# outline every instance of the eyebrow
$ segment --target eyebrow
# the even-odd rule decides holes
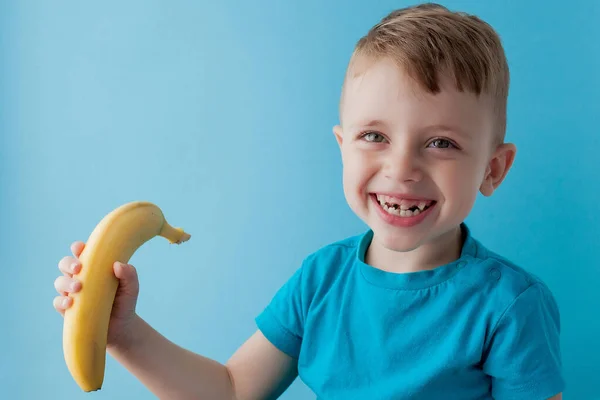
[[[360,121],[357,123],[351,125],[350,128],[354,129],[358,127],[387,127],[387,125],[384,121],[375,119],[376,120],[369,120],[365,122],[364,121]]]
[[[456,133],[458,135],[465,138],[469,138],[470,136],[467,131],[456,126],[449,125],[443,124],[434,124],[436,125],[431,125],[424,128],[423,130],[426,131],[443,131]]]
[[[453,132],[460,136],[465,138],[469,138],[470,136],[467,131],[456,126],[449,125],[445,124],[432,124],[434,125],[429,125],[423,128],[422,131],[440,131]],[[361,127],[386,127],[388,126],[384,121],[376,119],[368,120],[368,121],[355,124],[351,126],[352,128]]]
[[[370,127],[379,126],[385,126],[386,124],[381,120],[369,120],[369,121],[363,124],[360,125],[363,126]]]

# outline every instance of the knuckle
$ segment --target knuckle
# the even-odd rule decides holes
[[[62,269],[66,268],[72,261],[72,257],[70,256],[64,256],[59,262],[59,268]]]
[[[64,296],[56,296],[53,302],[54,306],[56,309],[61,311],[68,307],[65,300],[68,300],[68,297]]]
[[[69,279],[65,276],[61,276],[57,278],[56,277],[55,284],[56,289],[63,291],[66,291],[68,287],[69,282],[68,281]]]
[[[78,255],[83,249],[85,245],[83,241],[73,241],[70,247],[71,251],[74,255]]]

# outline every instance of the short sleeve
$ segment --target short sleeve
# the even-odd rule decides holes
[[[536,283],[520,294],[506,311],[497,323],[487,347],[483,369],[492,379],[492,396],[498,400],[545,400],[564,391],[565,382],[563,377],[560,344],[560,317],[557,305],[550,291],[542,283]]]
[[[301,266],[284,285],[279,289],[265,309],[255,319],[258,328],[273,345],[285,353],[294,358],[298,358],[302,341],[304,321],[303,302],[303,286],[302,281],[303,273],[303,269]]]

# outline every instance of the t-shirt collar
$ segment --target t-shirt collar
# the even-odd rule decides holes
[[[474,259],[477,253],[477,245],[476,240],[472,237],[471,232],[467,225],[464,222],[460,224],[464,238],[463,246],[459,258],[447,264],[439,266],[434,269],[415,272],[403,273],[394,273],[376,268],[365,263],[365,257],[366,251],[373,238],[373,231],[370,229],[364,233],[360,239],[357,249],[356,256],[356,263],[363,277],[372,284],[383,287],[395,289],[413,290],[426,288],[440,283],[448,279]]]

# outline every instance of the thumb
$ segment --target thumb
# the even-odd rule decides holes
[[[132,265],[119,262],[114,262],[113,268],[115,275],[119,280],[119,284],[118,291],[125,295],[133,296],[137,296],[139,289],[139,284],[137,272],[134,266]]]

